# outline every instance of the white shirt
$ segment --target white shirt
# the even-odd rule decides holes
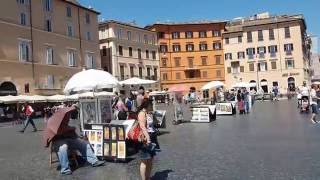
[[[299,88],[300,90],[301,95],[304,96],[309,96],[309,89],[310,88],[303,86]]]
[[[317,98],[316,91],[313,89],[311,89],[310,96],[311,96],[310,100],[310,104],[314,104],[317,105],[317,101],[314,101],[312,100]]]

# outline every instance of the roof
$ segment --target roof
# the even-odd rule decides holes
[[[63,1],[69,4],[70,4],[74,5],[78,7],[97,14],[99,15],[101,13],[97,11],[92,8],[89,7],[89,8],[86,7],[81,5],[77,0],[61,0]]]
[[[225,31],[225,34],[228,33],[240,32],[244,30],[242,29],[245,27],[259,26],[260,25],[273,24],[285,22],[300,21],[302,21],[303,24],[306,29],[306,24],[303,15],[297,14],[299,15],[288,15],[272,16],[264,18],[255,18],[251,17],[247,18],[242,18],[234,20],[229,21],[226,26],[227,31]]]
[[[140,29],[146,31],[150,31],[150,30],[136,25],[135,22],[130,23],[118,21],[116,20],[105,20],[107,21],[99,22],[99,27],[104,26],[104,25],[112,23],[121,25],[129,27],[134,28]]]
[[[163,22],[157,22],[153,24],[149,25],[148,24],[145,28],[149,29],[150,28],[157,25],[195,25],[212,24],[218,24],[222,23],[225,24],[228,22],[224,20],[197,20],[199,21],[194,21],[178,22],[173,22],[169,21]]]

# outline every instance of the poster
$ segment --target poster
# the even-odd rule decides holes
[[[111,156],[114,157],[117,155],[117,143],[116,142],[112,142],[111,145]]]
[[[96,141],[98,142],[102,142],[102,132],[101,131],[97,131],[97,134],[96,132],[97,136]]]
[[[94,131],[90,131],[89,139],[90,140],[88,141],[92,143],[96,141],[96,132]]]
[[[112,116],[111,99],[109,98],[105,99],[98,99],[99,107],[98,105],[99,109],[99,114],[100,122],[103,123],[110,123],[111,119],[112,121]]]
[[[124,128],[122,127],[118,127],[118,140],[124,140],[125,138]]]
[[[81,112],[82,120],[83,124],[88,124],[97,123],[96,114],[97,114],[96,109],[96,101],[94,100],[85,100],[81,101]]]
[[[117,140],[117,131],[116,127],[111,127],[111,132],[112,140]]]
[[[110,156],[110,148],[109,143],[104,143],[104,156]]]
[[[124,159],[126,158],[126,145],[124,141],[122,142],[118,142],[118,154],[117,158]]]
[[[97,153],[94,153],[98,156],[102,156],[102,144],[96,144],[96,151],[95,152]]]
[[[228,115],[228,114],[232,115],[232,104],[230,103],[216,103],[216,113],[222,115],[220,114]]]
[[[110,138],[110,128],[107,126],[105,126],[104,129],[104,138],[105,140],[109,140]]]

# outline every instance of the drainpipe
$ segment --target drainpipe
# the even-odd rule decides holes
[[[30,28],[31,44],[31,56],[32,62],[31,60],[32,66],[32,76],[34,85],[36,84],[35,81],[35,72],[34,57],[34,50],[33,46],[34,48],[33,32],[32,16],[32,0],[30,0],[29,3],[29,7],[30,17],[29,15],[30,19],[29,17],[30,24]]]
[[[80,56],[81,70],[85,65],[83,56],[82,41],[81,31],[80,16],[80,8],[77,8],[78,22],[78,28],[79,38],[80,52]]]

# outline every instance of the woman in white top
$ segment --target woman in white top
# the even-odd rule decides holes
[[[312,88],[310,92],[310,102],[312,111],[311,122],[313,123],[317,123],[316,118],[315,120],[317,113],[318,115],[317,101],[319,98],[317,96],[316,91],[316,87],[317,86],[313,85],[310,87]]]

